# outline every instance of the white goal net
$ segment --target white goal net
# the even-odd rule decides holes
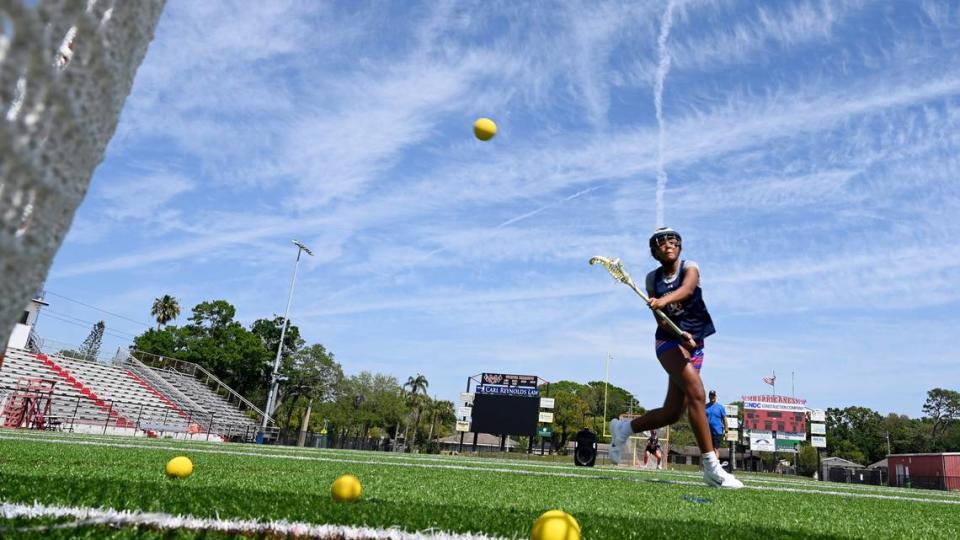
[[[119,115],[153,34],[165,0],[41,0],[31,7],[18,0],[0,0],[0,277],[0,352],[4,349],[13,326],[32,296],[44,281],[50,265],[87,190],[90,178],[115,130]]]

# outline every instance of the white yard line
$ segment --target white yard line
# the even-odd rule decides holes
[[[109,508],[76,507],[2,502],[0,506],[0,517],[8,519],[21,518],[35,519],[40,518],[74,518],[76,522],[33,527],[0,529],[0,533],[10,533],[101,525],[146,527],[162,530],[176,530],[215,531],[230,534],[251,534],[276,535],[324,539],[379,540],[498,540],[500,537],[482,534],[435,531],[407,532],[397,528],[386,529],[369,527],[308,523],[304,522],[241,520],[202,518],[161,513],[120,510]]]
[[[0,433],[0,440],[26,440],[37,442],[118,448],[128,448],[185,452],[306,461],[359,464],[364,465],[456,470],[482,472],[509,473],[533,476],[593,479],[616,479],[602,474],[607,471],[614,472],[614,469],[606,469],[593,473],[556,472],[523,470],[503,467],[480,467],[443,463],[416,463],[384,460],[356,459],[288,454],[264,453],[206,448],[187,448],[154,444],[141,444],[99,441],[83,441],[46,437],[38,438],[11,436]],[[800,493],[821,494],[844,497],[865,498],[960,505],[960,498],[947,498],[888,495],[877,493],[860,493],[841,491],[834,489],[818,489],[812,485],[807,489],[774,485],[770,486],[752,485],[759,482],[753,479],[747,479],[746,489]],[[667,480],[650,479],[655,483],[703,486],[701,481]],[[690,475],[696,479],[700,475]]]

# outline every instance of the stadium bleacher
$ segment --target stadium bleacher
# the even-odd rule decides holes
[[[64,429],[73,431],[185,438],[252,440],[259,424],[223,397],[192,376],[169,369],[151,368],[130,357],[112,364],[54,355],[47,355],[8,347],[0,370],[0,408],[17,393],[17,385],[31,379],[54,381],[49,418],[42,423],[46,429]]]

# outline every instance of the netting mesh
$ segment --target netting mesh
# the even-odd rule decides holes
[[[87,191],[90,178],[115,130],[122,106],[132,86],[133,78],[151,40],[165,0],[42,0],[31,8],[16,0],[0,0],[0,273],[0,351],[6,344],[11,330],[24,307],[43,282],[53,258],[71,223],[76,209]]]

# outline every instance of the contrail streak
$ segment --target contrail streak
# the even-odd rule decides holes
[[[664,224],[664,193],[667,182],[667,176],[664,166],[664,130],[662,106],[662,98],[665,80],[670,68],[671,60],[667,43],[672,23],[672,14],[674,6],[674,0],[668,0],[667,7],[662,17],[660,31],[657,42],[658,46],[659,62],[656,74],[654,93],[654,100],[658,130],[657,175],[656,200],[656,226],[661,228]]]

